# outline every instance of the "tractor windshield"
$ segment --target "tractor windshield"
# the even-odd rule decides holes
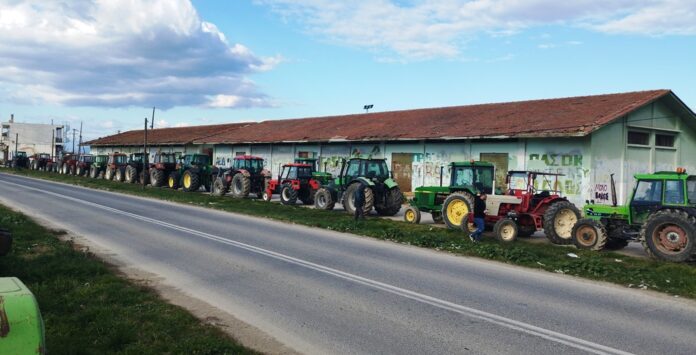
[[[453,186],[462,187],[468,187],[473,186],[476,190],[485,192],[489,194],[492,193],[493,175],[493,168],[489,167],[455,166],[452,171],[452,180]]]
[[[692,176],[688,178],[687,183],[687,189],[689,204],[696,204],[696,176]]]
[[[143,158],[144,154],[137,153],[139,154],[132,154],[131,157],[131,161],[139,163],[143,161]]]
[[[127,162],[128,157],[125,155],[115,155],[113,160],[115,164],[126,164]]]
[[[527,190],[528,178],[527,173],[521,172],[519,173],[510,173],[508,181],[508,190]]]
[[[19,157],[25,157],[27,156],[26,152],[21,151],[17,151],[19,152],[16,152],[16,156]]]
[[[159,157],[159,163],[176,163],[176,158],[174,154],[160,154]]]
[[[386,161],[382,160],[370,160],[365,162],[364,167],[364,175],[369,178],[376,178],[380,180],[385,180],[389,177],[389,173]]]
[[[209,163],[209,157],[206,155],[194,155],[192,158],[191,164],[196,165],[208,165]]]
[[[108,156],[104,155],[98,155],[95,160],[96,163],[104,163],[108,160]]]
[[[40,154],[39,157],[41,159],[49,159],[50,157],[50,155],[48,154]]]
[[[87,163],[91,163],[93,160],[93,156],[89,155],[83,155],[80,160],[83,162]]]

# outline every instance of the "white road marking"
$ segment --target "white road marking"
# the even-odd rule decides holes
[[[335,269],[308,261],[229,239],[161,221],[99,204],[82,200],[52,192],[11,182],[4,181],[4,183],[45,194],[52,195],[61,198],[153,224],[188,233],[199,237],[235,247],[313,270],[339,278],[403,297],[446,310],[481,320],[572,347],[581,350],[597,354],[632,354],[627,352],[522,322],[437,298]]]

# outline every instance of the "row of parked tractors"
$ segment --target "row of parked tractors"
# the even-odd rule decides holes
[[[430,213],[434,221],[443,221],[449,228],[462,228],[466,233],[472,230],[472,207],[475,193],[483,192],[487,193],[485,225],[492,230],[497,239],[504,242],[514,241],[518,237],[527,237],[541,230],[553,244],[575,244],[578,248],[598,251],[605,249],[621,249],[632,241],[641,242],[647,254],[656,259],[679,262],[696,260],[696,176],[686,174],[685,170],[680,168],[673,172],[661,172],[635,175],[636,183],[627,204],[618,206],[614,179],[611,174],[612,205],[597,204],[593,201],[586,201],[583,212],[561,195],[558,178],[560,174],[531,171],[511,171],[506,175],[505,186],[499,189],[494,188],[494,167],[492,163],[471,161],[450,163],[450,186],[418,187],[404,215],[406,222],[419,223],[422,212]]]
[[[588,200],[582,212],[559,191],[559,174],[531,171],[509,171],[504,186],[494,187],[495,167],[491,162],[452,162],[449,167],[449,186],[425,186],[417,188],[404,214],[405,221],[419,224],[422,212],[431,214],[433,221],[468,233],[472,231],[474,197],[481,192],[487,193],[485,224],[501,242],[511,242],[520,237],[528,237],[540,230],[555,245],[575,244],[578,248],[595,250],[624,248],[631,241],[641,241],[647,254],[658,259],[681,262],[696,259],[696,176],[688,176],[684,170],[636,175],[637,183],[626,205],[618,205],[612,176],[612,205],[598,204]],[[317,209],[332,210],[337,202],[349,213],[355,213],[353,194],[360,188],[365,188],[364,213],[368,214],[374,209],[379,215],[392,216],[401,210],[403,196],[384,159],[356,157],[343,161],[338,176],[318,171],[317,160],[312,158],[298,158],[292,163],[281,165],[279,177],[273,179],[260,156],[236,156],[229,168],[213,167],[209,155],[189,154],[179,157],[173,153],[156,153],[152,162],[144,165],[144,153],[67,156],[55,162],[42,153],[22,161],[25,167],[124,182],[146,184],[191,192],[203,189],[217,196],[229,194],[237,198],[245,198],[251,195],[269,201],[277,194],[283,204],[314,205]]]
[[[349,214],[355,211],[353,195],[359,187],[364,187],[365,195],[364,213],[369,213],[374,209],[379,215],[392,216],[400,211],[404,196],[391,176],[385,160],[368,157],[356,157],[343,161],[340,172],[336,177],[329,173],[317,171],[317,158],[296,158],[294,162],[282,165],[279,176],[274,180],[262,157],[248,155],[236,156],[229,168],[213,166],[209,155],[199,154],[188,154],[181,156],[174,153],[156,153],[151,162],[146,162],[144,153],[114,153],[106,155],[76,155],[68,154],[56,161],[43,154],[30,157],[25,164],[15,166],[73,175],[131,183],[146,184],[191,192],[202,190],[218,196],[231,195],[238,198],[253,196],[268,201],[277,194],[283,204],[295,204],[314,205],[317,209],[331,210],[339,202]]]

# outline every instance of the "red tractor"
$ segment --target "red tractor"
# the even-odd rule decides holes
[[[40,153],[42,154],[35,154],[30,157],[30,164],[31,170],[46,170],[47,163],[51,160],[51,156],[49,154],[45,153]]]
[[[76,167],[78,160],[78,156],[74,154],[66,154],[59,160],[58,165],[58,173],[65,175],[74,175],[76,171]]]
[[[278,178],[270,181],[263,195],[263,199],[267,201],[271,200],[273,194],[279,194],[281,203],[288,205],[294,205],[298,199],[305,205],[310,205],[314,204],[314,197],[316,192],[321,186],[320,182],[313,178],[313,165],[300,163],[284,164],[282,170]]]
[[[572,229],[581,215],[577,207],[560,194],[558,179],[561,174],[527,171],[510,171],[506,177],[507,191],[505,195],[489,195],[486,201],[487,213],[485,220],[487,226],[493,226],[494,234],[498,240],[506,242],[514,241],[519,236],[529,237],[538,230],[543,230],[547,238],[554,244],[572,244]]]
[[[271,179],[271,175],[269,171],[264,168],[264,159],[260,157],[248,155],[234,157],[233,167],[226,169],[213,169],[214,178],[213,183],[213,194],[220,196],[225,195],[228,191],[236,198],[246,198],[251,193],[257,194],[258,197],[262,198]]]
[[[76,165],[75,175],[80,176],[88,176],[90,169],[91,166],[94,160],[94,159],[93,155],[89,154],[84,154],[79,157],[77,162]]]
[[[109,154],[107,163],[104,174],[104,178],[107,180],[115,180],[123,183],[125,176],[125,170],[128,165],[128,155],[121,153],[115,153],[113,154]]]

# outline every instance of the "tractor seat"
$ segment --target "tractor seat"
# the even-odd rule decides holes
[[[531,207],[533,207],[535,206],[544,199],[550,196],[550,192],[548,191],[543,191],[539,193],[533,195],[531,200],[530,203]]]

